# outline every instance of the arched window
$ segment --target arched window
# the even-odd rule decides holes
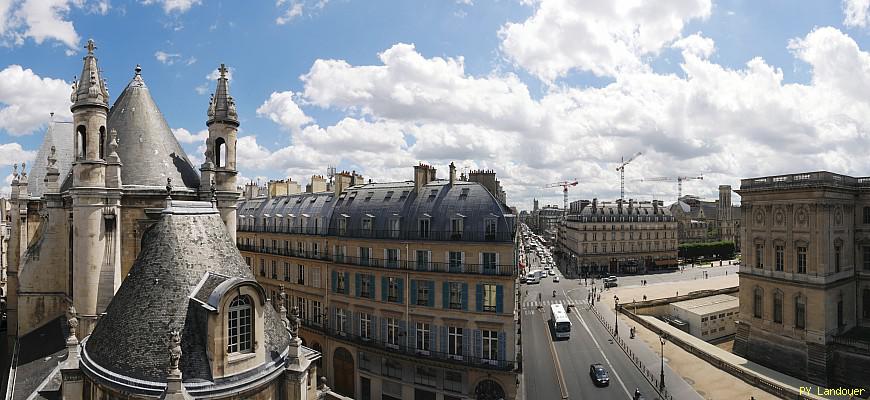
[[[783,306],[783,293],[777,289],[774,293],[773,306],[773,321],[776,323],[782,324]]]
[[[106,158],[105,154],[106,134],[104,125],[103,127],[102,125],[99,130],[100,135],[99,140],[100,140],[99,145],[99,158],[104,160]]]
[[[215,165],[217,167],[225,167],[226,161],[226,151],[227,149],[225,140],[222,138],[217,138],[215,141],[215,158],[216,156]]]
[[[84,125],[79,125],[76,130],[76,159],[83,159],[86,155],[87,148],[86,135],[86,129]]]
[[[489,379],[485,379],[476,385],[474,393],[476,400],[499,400],[505,398],[505,393],[500,384],[493,380]]]
[[[800,329],[805,329],[806,323],[806,298],[800,295],[795,297],[795,328]]]
[[[230,303],[228,319],[228,342],[227,353],[248,352],[252,350],[253,325],[252,308],[250,297],[243,295],[239,295]]]

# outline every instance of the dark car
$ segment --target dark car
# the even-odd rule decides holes
[[[607,372],[604,367],[600,364],[591,364],[589,372],[591,378],[596,386],[609,386],[609,377]]]

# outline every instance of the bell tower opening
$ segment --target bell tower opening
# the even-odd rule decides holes
[[[215,161],[216,167],[223,168],[221,167],[226,167],[226,156],[227,148],[225,140],[222,138],[217,138],[215,141],[215,145],[216,149],[215,154],[216,159]]]
[[[99,129],[99,158],[103,160],[105,160],[105,153],[106,135],[105,128],[106,127],[102,126]]]
[[[82,125],[78,125],[76,132],[76,159],[82,159],[86,156],[87,146],[87,139],[86,128]]]

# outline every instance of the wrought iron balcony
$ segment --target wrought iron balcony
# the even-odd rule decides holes
[[[297,227],[277,225],[261,225],[239,224],[237,230],[241,232],[253,232],[298,234],[324,236],[332,236],[352,238],[434,241],[496,242],[513,242],[515,231],[480,231],[462,230],[458,231],[448,230],[409,230],[405,229],[389,230],[363,229],[349,229],[314,227]]]

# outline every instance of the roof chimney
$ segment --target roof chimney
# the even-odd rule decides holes
[[[451,186],[455,184],[456,178],[456,168],[453,162],[452,161],[449,165],[449,182]]]
[[[422,187],[428,183],[429,172],[428,171],[428,166],[420,163],[416,166],[414,166],[414,183],[415,191],[419,193]]]
[[[594,213],[597,208],[598,203],[597,198],[593,198],[592,203],[592,209]]]

